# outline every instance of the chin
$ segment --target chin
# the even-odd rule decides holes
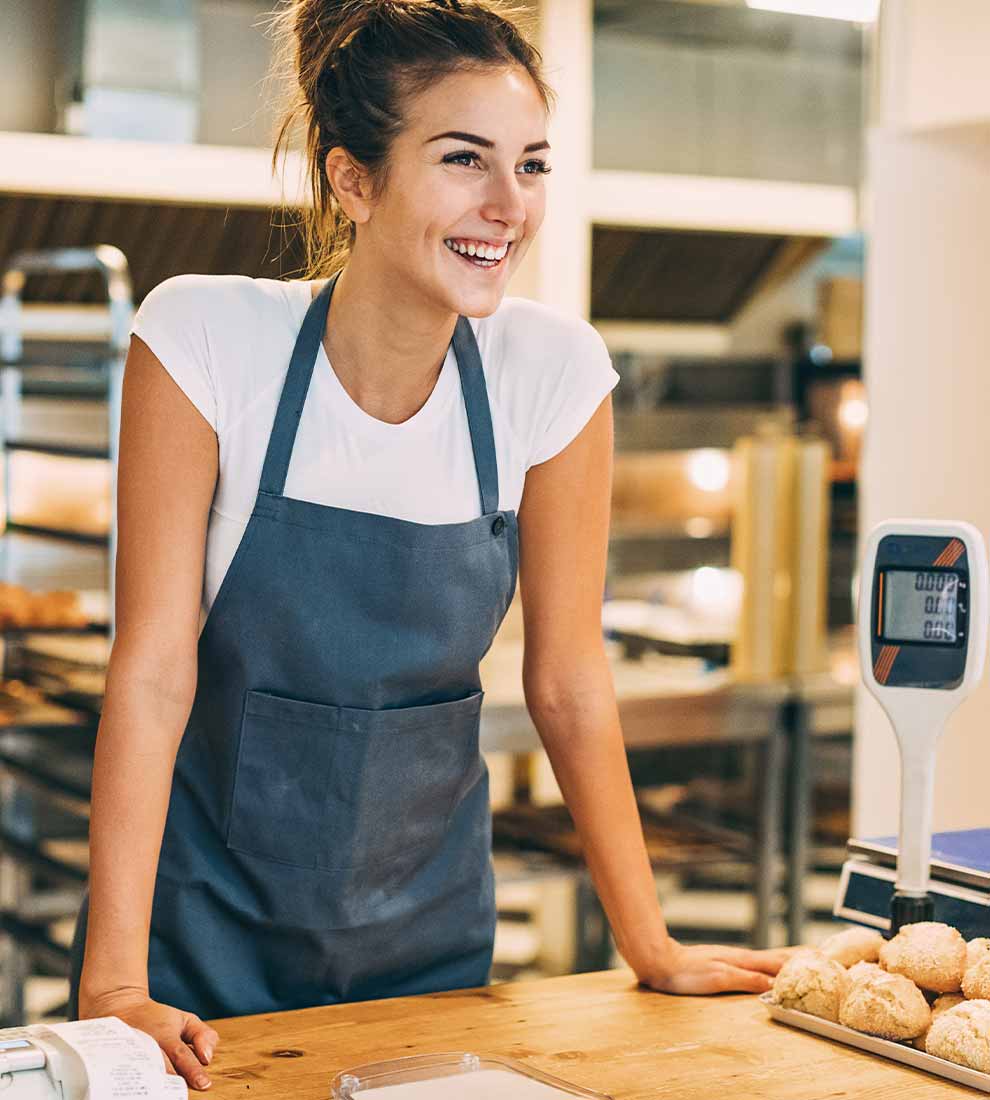
[[[504,287],[500,285],[498,287],[484,288],[471,288],[463,286],[449,289],[447,297],[450,307],[454,312],[468,317],[479,318],[488,316],[496,311],[504,296]]]

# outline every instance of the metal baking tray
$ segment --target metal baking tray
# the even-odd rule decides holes
[[[418,1100],[429,1097],[439,1100],[570,1100],[575,1097],[587,1100],[612,1100],[610,1096],[574,1085],[509,1059],[464,1052],[451,1052],[401,1058],[357,1067],[337,1074],[332,1083],[331,1100]]]
[[[760,999],[774,1020],[903,1064],[990,1094],[990,1075],[931,1055],[909,1045],[864,1034],[837,1023],[795,1010],[787,1009],[771,1002],[771,994],[763,994]]]

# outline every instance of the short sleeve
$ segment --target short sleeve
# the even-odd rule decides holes
[[[207,323],[210,294],[204,294],[210,276],[185,274],[168,278],[153,288],[143,300],[132,321],[130,332],[140,337],[154,353],[176,383],[214,430],[218,431],[217,399]]]
[[[619,374],[614,370],[605,342],[590,323],[582,321],[574,336],[570,352],[547,404],[541,411],[541,423],[536,426],[528,466],[545,462],[559,453],[576,438],[605,398],[619,381]]]

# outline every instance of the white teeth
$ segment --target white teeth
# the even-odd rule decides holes
[[[490,261],[500,261],[506,254],[508,250],[508,243],[502,245],[497,248],[495,246],[472,242],[467,244],[448,238],[444,242],[448,248],[460,254]]]

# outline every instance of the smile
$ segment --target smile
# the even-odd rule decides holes
[[[464,240],[447,238],[444,242],[448,249],[476,268],[494,268],[499,266],[507,254],[512,242],[506,242],[500,245],[496,245],[482,241]]]

